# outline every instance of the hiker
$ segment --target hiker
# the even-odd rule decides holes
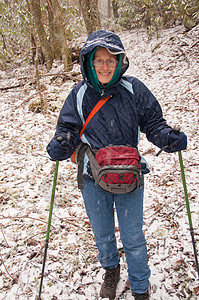
[[[76,155],[78,166],[78,186],[80,187],[86,210],[95,238],[96,245],[99,253],[98,258],[105,271],[99,297],[113,299],[116,295],[116,288],[120,278],[120,254],[116,246],[114,208],[116,209],[119,226],[120,235],[124,250],[128,267],[128,277],[130,288],[135,299],[149,299],[149,285],[150,270],[148,264],[146,241],[142,230],[143,222],[143,208],[144,174],[149,172],[148,164],[138,151],[139,136],[140,132],[145,133],[148,140],[168,153],[186,149],[187,143],[187,136],[182,132],[176,132],[168,125],[163,117],[161,108],[157,100],[144,84],[136,78],[123,75],[130,64],[120,38],[114,33],[104,30],[99,30],[90,34],[81,51],[80,56],[81,69],[83,80],[74,87],[67,98],[60,113],[54,137],[47,146],[47,150],[52,160],[65,160],[71,157],[75,150],[77,145],[79,145]],[[82,128],[92,110],[92,115],[88,123]],[[95,105],[102,102],[101,98],[105,101],[99,107]],[[103,176],[98,175],[103,171]]]

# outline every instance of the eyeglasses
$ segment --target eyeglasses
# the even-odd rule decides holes
[[[118,62],[118,60],[112,59],[108,59],[107,61],[106,59],[106,63],[109,67],[113,67],[117,66]],[[104,60],[100,59],[94,59],[96,60],[92,60],[94,61],[92,62],[95,67],[100,67],[104,64]]]

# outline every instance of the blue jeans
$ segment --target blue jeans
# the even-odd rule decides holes
[[[149,270],[146,242],[142,229],[143,223],[143,196],[144,186],[135,190],[134,192],[127,194],[120,195],[108,193],[96,186],[94,181],[88,178],[84,178],[82,193],[86,210],[95,238],[97,248],[99,252],[98,257],[103,268],[114,268],[119,264],[120,258],[119,252],[117,248],[115,233],[114,204],[115,203],[116,210],[119,224],[120,235],[124,250],[128,267],[128,274],[131,290],[136,293],[142,293],[146,292],[149,286],[150,268]]]

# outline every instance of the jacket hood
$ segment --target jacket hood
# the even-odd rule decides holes
[[[121,54],[121,73],[120,78],[128,68],[129,64],[129,61],[127,57],[122,43],[120,39],[117,35],[110,31],[104,30],[99,30],[90,34],[87,39],[80,53],[80,57],[81,71],[83,78],[88,82],[88,78],[86,68],[86,60],[88,53],[90,53],[94,48],[99,47],[103,47],[108,49],[111,53],[116,55]]]

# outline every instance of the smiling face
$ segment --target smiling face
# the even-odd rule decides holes
[[[93,61],[94,60],[102,60],[105,62],[100,66],[94,66],[98,79],[102,86],[105,85],[110,82],[116,69],[117,65],[111,66],[107,64],[107,61],[110,60],[116,60],[116,56],[112,54],[105,48],[102,48],[102,47],[98,49],[97,50],[95,53]]]

